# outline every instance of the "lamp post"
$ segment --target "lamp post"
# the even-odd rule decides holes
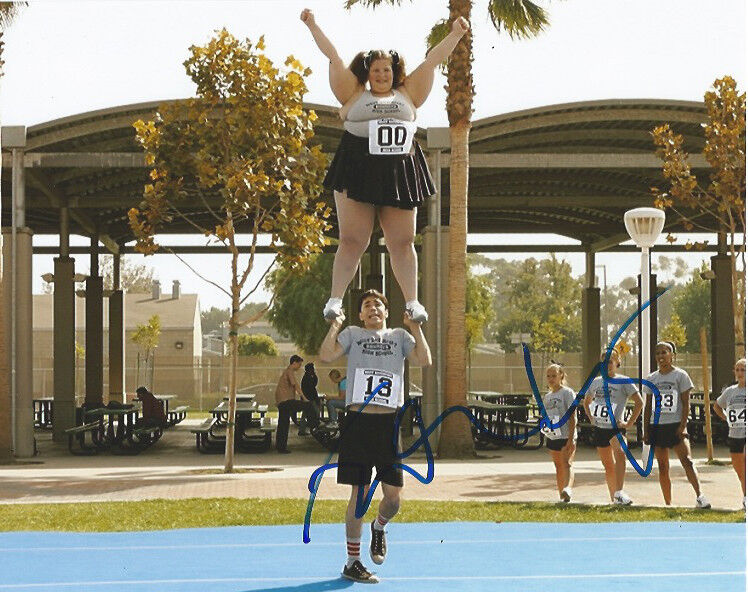
[[[649,249],[654,245],[664,226],[665,214],[661,209],[643,207],[630,210],[624,213],[624,221],[626,229],[630,237],[641,250],[641,301],[643,305],[650,300],[650,268]],[[641,313],[641,332],[639,338],[640,342],[641,360],[640,380],[648,376],[651,370],[650,361],[651,357],[650,328],[650,318],[651,306],[647,306]],[[642,461],[645,466],[648,464],[649,446],[643,443],[642,450]],[[643,423],[647,418],[642,418]]]

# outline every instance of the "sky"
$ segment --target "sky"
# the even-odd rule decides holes
[[[291,53],[312,69],[306,102],[336,105],[328,85],[326,61],[298,16],[308,6],[345,61],[361,50],[375,47],[398,49],[412,69],[424,56],[424,39],[434,22],[447,16],[446,0],[404,0],[399,8],[343,10],[343,0],[252,0],[241,2],[93,2],[32,2],[5,35],[5,73],[0,90],[0,116],[4,125],[33,125],[62,117],[119,105],[192,96],[194,89],[182,67],[190,45],[206,43],[213,31],[224,27],[237,37],[266,38],[267,54],[279,64]],[[687,0],[576,0],[540,2],[549,12],[551,27],[537,39],[516,41],[495,32],[486,12],[487,0],[475,0],[473,12],[475,104],[474,120],[523,109],[568,102],[616,98],[646,98],[700,100],[715,79],[729,73],[744,91],[746,78],[745,1],[741,0],[710,2]],[[150,264],[166,290],[179,278],[184,293],[199,292],[202,309],[228,306],[227,296],[198,278],[171,255],[157,255],[146,260],[134,255],[135,262]],[[446,126],[444,78],[437,78],[431,95],[417,115],[420,127]],[[639,261],[637,255],[603,254],[596,256],[609,285],[637,273]],[[227,255],[185,257],[196,270],[220,283],[229,284]],[[503,244],[570,243],[570,239],[554,236],[492,235],[469,238],[471,243],[496,241]],[[42,291],[41,275],[52,270],[51,256],[34,256],[34,292]],[[576,276],[584,272],[584,256],[565,254]],[[169,237],[169,244],[200,244],[197,237]],[[88,271],[88,257],[76,257],[76,272]],[[52,237],[36,236],[35,244],[57,244]],[[686,255],[693,267],[709,255]],[[257,278],[269,261],[265,257],[257,266]],[[251,300],[265,299],[269,295],[259,291]],[[72,244],[88,244],[88,239],[72,240]],[[504,256],[516,260],[524,255]]]

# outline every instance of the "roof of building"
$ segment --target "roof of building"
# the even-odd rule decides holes
[[[199,299],[197,294],[181,294],[179,299],[173,299],[170,294],[164,295],[158,300],[154,300],[150,294],[128,293],[125,296],[125,322],[127,330],[133,330],[136,326],[146,323],[154,315],[159,315],[162,330],[191,330],[195,327],[196,317],[199,325]],[[53,294],[34,294],[33,299],[33,325],[35,330],[51,330],[53,326]],[[85,326],[85,298],[76,297],[76,328],[82,330]],[[105,298],[104,313],[104,326],[108,328],[108,306]]]

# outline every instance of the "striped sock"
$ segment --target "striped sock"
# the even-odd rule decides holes
[[[374,529],[379,531],[384,530],[384,528],[389,521],[389,519],[385,518],[380,514],[378,514],[377,518],[374,522],[373,527]]]
[[[348,556],[346,565],[350,567],[354,561],[360,560],[360,544],[361,538],[360,537],[356,538],[347,538],[347,554]]]

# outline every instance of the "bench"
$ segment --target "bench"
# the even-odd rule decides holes
[[[68,447],[71,454],[78,455],[93,455],[98,453],[101,447],[95,434],[101,435],[106,426],[100,422],[92,422],[64,430],[68,436]],[[92,446],[86,445],[85,438],[86,433],[91,433]],[[74,439],[78,441],[79,446],[79,450],[75,450],[73,446]]]
[[[276,430],[276,426],[272,425],[268,418],[267,422],[260,419],[253,419],[250,425],[244,428],[239,435],[239,439],[237,445],[240,451],[245,452],[264,452],[269,450],[272,446],[272,433]],[[268,405],[260,405],[255,409],[262,416],[267,413]]]
[[[510,423],[510,429],[513,425],[515,429],[513,444],[515,448],[539,449],[543,446],[545,438],[544,434],[539,429],[535,434],[529,435],[530,430],[536,429],[538,428],[539,418],[534,421],[514,421]],[[538,443],[531,446],[527,446],[530,440],[535,435],[538,439]],[[524,438],[516,438],[521,433]]]
[[[186,417],[189,406],[179,406],[174,409],[169,411],[167,415],[167,427],[172,427],[183,421]]]
[[[202,453],[208,453],[219,452],[225,448],[225,442],[212,439],[212,428],[217,424],[217,419],[212,417],[206,419],[203,423],[196,427],[190,429],[190,432],[196,434],[196,446],[198,451]]]

